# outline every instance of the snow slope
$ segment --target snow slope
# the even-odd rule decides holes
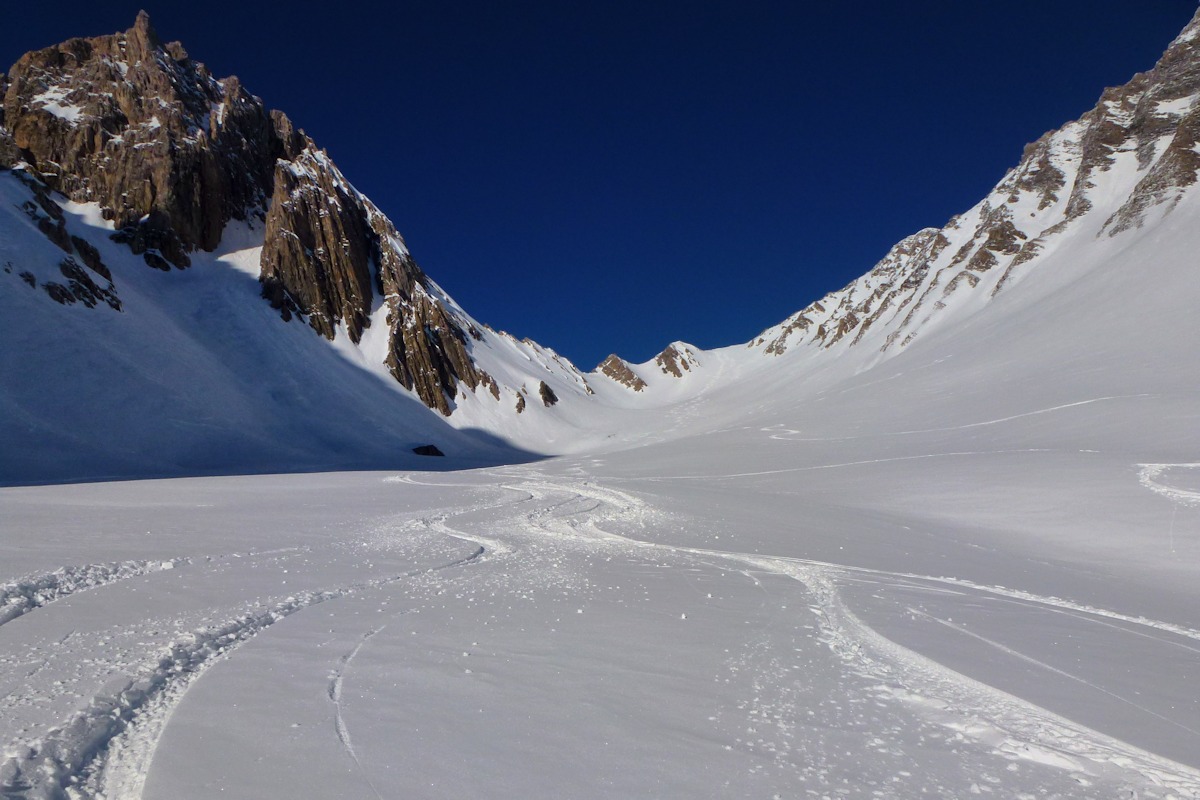
[[[119,308],[55,303],[43,289],[48,282],[66,283],[59,266],[67,255],[39,232],[21,205],[32,202],[30,190],[12,173],[0,172],[0,315],[3,439],[0,479],[7,483],[136,476],[249,472],[427,464],[411,454],[411,447],[432,442],[457,456],[456,466],[508,461],[525,456],[488,434],[453,431],[385,374],[372,373],[306,328],[281,324],[276,312],[260,298],[257,270],[261,233],[231,225],[218,252],[196,254],[194,266],[184,271],[157,272],[109,238],[112,225],[100,219],[95,205],[59,202],[65,209],[67,231],[93,244],[110,270]]]
[[[653,376],[654,362],[633,366],[660,390],[627,402],[629,387],[588,379],[613,407],[612,429],[591,423],[600,446],[535,464],[449,473],[379,472],[20,487],[0,491],[5,609],[0,628],[0,787],[8,796],[209,797],[468,797],[483,796],[1200,798],[1200,511],[1200,397],[1195,383],[1195,193],[1188,193],[1170,213],[1112,238],[1082,224],[1033,271],[955,325],[933,329],[879,361],[877,349],[797,347],[773,358],[746,347],[699,353],[683,377]]]

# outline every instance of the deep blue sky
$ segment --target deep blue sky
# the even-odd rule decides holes
[[[20,3],[0,12],[0,60],[7,66],[23,52],[68,38],[127,29],[143,5],[163,39],[177,39],[219,76],[235,74],[270,106],[286,111],[394,221],[425,270],[479,320],[553,347],[587,370],[611,351],[640,362],[676,338],[707,347],[738,343],[868,270],[899,238],[970,208],[1019,158],[1024,144],[1092,107],[1102,89],[1149,67],[1196,10],[1196,0],[1054,0],[858,2],[700,2],[404,0],[379,11],[374,3],[117,2]]]

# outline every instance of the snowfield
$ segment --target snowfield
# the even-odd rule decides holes
[[[7,798],[408,797],[837,797],[1200,798],[1200,396],[1196,376],[1195,192],[1168,214],[1117,237],[1098,236],[1086,218],[1037,268],[956,322],[927,330],[903,350],[794,348],[775,358],[747,346],[698,353],[681,379],[633,365],[652,380],[644,396],[594,373],[595,405],[531,406],[522,423],[565,455],[498,467],[511,443],[476,438],[486,406],[464,403],[463,432],[450,431],[429,413],[395,414],[398,391],[295,325],[273,346],[274,320],[237,270],[237,242],[168,293],[158,273],[120,280],[125,312],[53,306],[54,335],[23,321],[49,301],[22,285],[0,295],[13,313],[3,320],[41,361],[5,350],[11,392],[46,391],[42,417],[12,424],[5,475],[45,476],[67,468],[40,441],[83,444],[78,469],[126,468],[104,448],[116,437],[129,443],[131,469],[144,469],[162,442],[161,470],[211,471],[222,457],[253,467],[311,468],[333,453],[446,469],[186,478],[0,488],[0,794]],[[346,381],[317,390],[318,403],[265,418],[252,398],[329,367]],[[194,395],[186,379],[147,389],[174,369],[235,353]],[[466,453],[418,462],[406,448],[436,433]],[[168,310],[202,299],[203,315],[135,314],[151,295]],[[537,369],[534,346],[494,336],[493,343]],[[246,378],[280,357],[297,372]],[[109,394],[71,394],[81,375]],[[202,430],[184,424],[197,402],[208,416]],[[78,355],[80,341],[103,347],[104,359]],[[322,435],[328,407],[349,409]],[[229,341],[202,335],[215,318]],[[128,401],[145,414],[105,415]],[[207,440],[199,462],[176,459]],[[91,339],[92,313],[111,337]],[[158,417],[147,404],[179,403]]]
[[[433,459],[443,472],[413,470],[189,478],[0,488],[0,795],[18,797],[947,797],[1200,798],[1200,392],[1195,383],[1200,273],[1193,268],[1195,194],[1147,227],[1109,238],[1083,226],[1038,268],[962,320],[927,332],[896,355],[864,346],[829,357],[819,348],[796,348],[775,359],[749,347],[695,353],[695,366],[641,394],[593,375],[597,410],[564,402],[561,412],[532,405],[528,424],[576,452],[540,461],[468,470],[470,457]],[[178,411],[164,430],[150,424],[110,430],[98,410],[51,407],[64,424],[57,442],[77,435],[101,459],[109,437],[169,442],[172,453],[199,436],[179,423],[191,403],[185,382],[172,385]],[[397,393],[347,360],[330,361],[389,435],[371,442],[370,457],[385,459],[431,433],[430,415],[391,419],[371,402]],[[133,316],[110,315],[112,354],[123,344],[154,357],[117,361],[127,382],[107,381],[101,360],[83,374],[140,403],[157,359]],[[231,457],[261,468],[269,447],[239,443],[252,390],[236,373],[221,375],[205,389],[229,400],[228,418],[211,417]],[[224,317],[221,276],[193,267],[186,287],[218,317],[257,331],[275,323],[266,312]],[[9,450],[10,476],[28,451],[33,475],[58,468],[33,426],[25,450]],[[53,307],[70,335],[52,341],[69,364],[85,319],[72,314],[109,312]],[[52,362],[11,368],[22,386],[70,380]],[[183,354],[204,343],[196,317],[162,327]],[[320,408],[297,409],[263,424],[266,431],[305,431]],[[297,370],[320,341],[301,328],[287,329]],[[266,340],[229,365],[251,373],[265,357]],[[45,300],[24,287],[5,295],[15,308]],[[128,310],[141,296],[136,280],[121,284]]]
[[[387,472],[208,478],[8,488],[0,492],[4,529],[0,664],[0,788],[10,797],[715,797],[1200,797],[1200,508],[1195,463],[1182,460],[1198,428],[1168,429],[1195,409],[1195,398],[1156,390],[1041,405],[1037,376],[983,408],[948,409],[951,399],[862,418],[850,412],[900,396],[905,373],[895,372],[888,396],[868,389],[883,376],[865,372],[800,403],[767,402],[735,427],[702,433],[688,414],[663,415],[663,440],[631,449],[458,473]],[[695,402],[733,413],[716,391]],[[938,374],[936,357],[914,373]]]

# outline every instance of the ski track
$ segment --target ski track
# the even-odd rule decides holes
[[[192,562],[187,558],[164,560],[142,561],[126,561],[113,563],[63,567],[48,573],[18,579],[0,586],[0,627],[25,614],[77,593],[84,592],[134,577],[171,569]]]
[[[934,622],[981,642],[1006,654],[1042,669],[1079,683],[1119,701],[1193,735],[1200,735],[1199,731],[1162,715],[1085,679],[1030,656],[1008,646],[969,630],[963,626],[911,607],[905,607],[911,614]]]
[[[419,575],[470,565],[487,556],[504,557],[519,551],[511,537],[523,534],[579,545],[588,553],[610,547],[626,554],[652,552],[661,566],[701,563],[741,574],[766,591],[756,572],[796,579],[813,595],[821,639],[852,674],[872,681],[878,698],[902,704],[933,721],[993,749],[1001,755],[1125,783],[1137,775],[1146,788],[1165,790],[1181,798],[1200,798],[1200,771],[1142,750],[967,677],[887,639],[859,619],[841,600],[838,583],[867,579],[889,585],[918,585],[924,589],[965,595],[984,594],[1009,602],[1032,604],[1131,633],[1197,650],[1171,637],[1200,641],[1200,630],[999,586],[987,586],[956,578],[874,570],[803,559],[654,543],[613,532],[612,527],[644,526],[666,515],[632,494],[582,480],[556,478],[525,470],[508,470],[499,485],[435,484],[483,492],[499,490],[508,497],[403,521],[400,531],[424,530],[475,544],[475,552],[449,563],[326,591],[301,593],[244,614],[221,626],[201,629],[179,638],[133,677],[115,682],[63,725],[19,749],[0,769],[0,795],[6,798],[81,797],[140,798],[158,740],[186,691],[203,673],[271,625],[307,607]],[[382,796],[359,760],[343,715],[342,692],[346,672],[364,645],[383,628],[365,634],[331,672],[328,695],[335,708],[334,732],[377,798]],[[995,648],[1128,703],[1104,688],[941,619],[913,611]],[[1199,465],[1143,465],[1142,483],[1174,499],[1194,494],[1156,483],[1164,469]],[[506,536],[475,534],[468,518],[499,511],[501,518],[486,517],[488,524]],[[416,478],[404,475],[383,480],[422,485]],[[137,562],[144,568],[168,562]]]
[[[352,650],[342,657],[332,674],[328,690],[328,696],[335,709],[335,731],[344,750],[352,761],[377,799],[384,800],[382,795],[371,780],[369,774],[364,768],[355,749],[343,715],[342,693],[345,675],[354,659],[370,639],[385,629],[384,625],[365,634]]]
[[[963,451],[905,456],[824,464],[740,473],[716,474],[702,474],[646,477],[646,481],[687,480],[718,480],[786,474],[877,464],[954,457],[1021,454],[1026,453],[1045,453],[1054,451],[1044,448],[989,451]]]
[[[143,665],[134,676],[114,680],[83,709],[39,739],[7,748],[15,753],[0,768],[0,796],[9,799],[106,797],[133,800],[141,796],[155,748],[172,712],[191,685],[210,668],[270,626],[306,608],[338,598],[378,588],[409,578],[468,565],[486,555],[481,545],[470,555],[442,565],[412,570],[399,575],[371,580],[332,590],[300,592],[264,608],[254,609],[219,626],[209,626],[182,636],[160,652],[156,660]]]
[[[651,550],[669,555],[731,561],[766,573],[785,576],[803,583],[815,596],[824,641],[853,674],[879,681],[878,694],[906,704],[944,726],[991,747],[1004,756],[1058,767],[1076,774],[1127,782],[1131,775],[1138,775],[1146,786],[1173,792],[1175,797],[1200,798],[1200,771],[1088,728],[1017,697],[967,677],[882,636],[856,616],[842,601],[837,583],[848,576],[868,574],[876,578],[926,581],[966,593],[982,593],[1093,618],[1112,620],[1200,641],[1200,631],[1171,623],[1135,616],[1004,587],[986,586],[960,579],[863,569],[809,560],[661,544],[634,539],[602,528],[605,523],[630,524],[660,514],[629,493],[582,481],[558,482],[539,476],[505,488],[532,493],[539,504],[555,494],[570,498],[526,515],[525,526],[543,534],[616,546],[628,551]],[[603,511],[592,507],[584,523],[550,513],[584,498],[600,502]]]
[[[195,564],[272,555],[280,555],[307,552],[308,547],[287,547],[268,550],[218,555],[151,560],[130,560],[118,562],[61,567],[51,572],[20,578],[0,585],[0,627],[28,613],[70,596],[102,587],[132,578]]]
[[[901,436],[959,431],[996,425],[1016,420],[1109,401],[1129,399],[1144,399],[1158,396],[1142,392],[1141,394],[1107,396],[1040,409],[1000,418],[956,426],[898,431],[891,431],[872,434],[853,436],[800,438],[802,431],[785,428],[772,433],[783,426],[771,426],[759,430],[771,434],[769,438],[774,440],[800,442],[826,442],[849,441],[896,436]]]
[[[1159,480],[1163,473],[1173,470],[1200,470],[1200,463],[1182,463],[1178,464],[1139,464],[1139,481],[1144,487],[1170,500],[1178,505],[1189,506],[1200,506],[1200,491],[1187,490],[1170,485]]]

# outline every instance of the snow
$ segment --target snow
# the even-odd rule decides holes
[[[1158,114],[1165,115],[1177,115],[1185,113],[1195,104],[1196,98],[1194,95],[1167,101],[1162,101],[1157,104],[1155,109]]]
[[[0,173],[0,269],[11,263],[11,271],[0,271],[0,326],[6,345],[0,352],[0,420],[5,446],[0,449],[0,479],[7,483],[161,475],[275,471],[282,462],[300,470],[352,465],[360,467],[433,466],[410,450],[430,442],[451,453],[454,469],[522,458],[521,453],[482,433],[450,430],[381,369],[373,372],[344,357],[303,323],[285,324],[260,296],[256,265],[263,230],[233,222],[217,252],[193,254],[191,268],[162,273],[107,238],[112,229],[94,204],[64,203],[68,232],[92,242],[111,271],[122,311],[57,305],[40,288],[47,282],[65,280],[57,267],[66,254],[41,235],[20,206],[30,193],[13,175]],[[28,288],[19,275],[32,274],[39,287]]]
[[[65,101],[69,91],[67,87],[52,87],[30,99],[39,105],[35,106],[69,123],[73,124],[78,121],[83,112],[82,107]]]
[[[849,789],[852,796],[964,796],[983,786],[999,795],[1194,797],[1200,790],[1195,682],[1200,676],[1196,566],[1200,548],[1200,510],[1146,490],[1120,459],[1055,449],[996,451],[977,439],[1037,436],[1047,415],[1064,423],[1107,406],[1099,401],[939,431],[894,427],[895,436],[839,442],[843,461],[831,464],[822,447],[751,427],[662,444],[672,455],[635,450],[454,474],[370,473],[224,478],[13,488],[0,493],[4,519],[24,535],[4,542],[6,569],[47,576],[55,564],[125,563],[98,583],[65,590],[5,624],[0,671],[0,735],[23,780],[71,782],[119,797],[450,796],[792,796]],[[1155,529],[1131,537],[1125,519],[1160,520],[1169,506],[1178,519],[1175,552],[1157,551]],[[1089,541],[1040,519],[1049,500]],[[777,469],[751,470],[727,462],[761,458]],[[1088,443],[1121,446],[1089,425]],[[1114,553],[1094,545],[1121,530]],[[1019,528],[1032,521],[1040,535],[1025,538]],[[1110,499],[1089,509],[1079,495]],[[970,438],[978,450],[948,450]]]
[[[745,346],[696,353],[697,366],[677,380],[648,362],[634,368],[658,384],[641,394],[590,375],[599,411],[566,401],[547,410],[532,396],[522,420],[546,437],[582,432],[577,452],[534,463],[436,474],[400,470],[11,487],[0,491],[0,628],[0,787],[20,797],[70,784],[85,796],[135,797],[794,796],[1200,797],[1200,493],[1195,356],[1194,194],[1170,215],[1116,237],[1098,236],[1092,218],[1001,295],[884,361],[856,348],[831,359],[804,348],[771,359]],[[234,326],[224,360],[283,324],[220,312],[225,292],[253,292],[254,230],[230,229],[224,249],[182,273],[134,272],[108,248],[126,312],[88,311],[87,321],[136,319],[153,283],[172,305]],[[505,381],[571,383],[576,374],[538,345],[488,331],[476,349]],[[328,351],[346,365],[354,354],[297,326],[282,328],[307,359]],[[174,316],[138,321],[191,359]],[[71,225],[99,224],[87,206],[69,206]],[[51,307],[68,332],[82,309]],[[18,285],[4,302],[40,296]],[[462,408],[496,407],[484,392]],[[10,253],[39,264],[40,250]]]

